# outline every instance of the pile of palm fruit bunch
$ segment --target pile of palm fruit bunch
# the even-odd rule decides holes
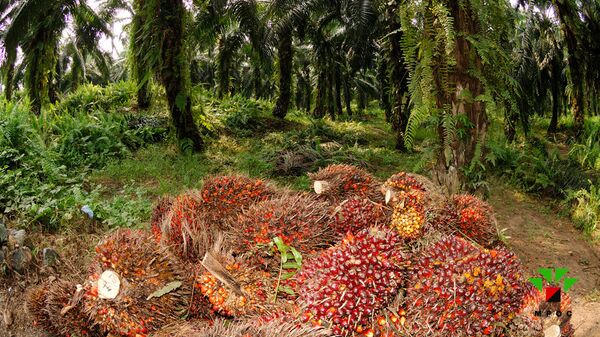
[[[339,337],[448,336],[518,336],[539,335],[549,328],[559,329],[562,336],[571,336],[572,327],[567,319],[545,319],[534,317],[533,313],[546,305],[539,291],[531,287],[518,259],[499,242],[492,207],[471,195],[445,196],[435,184],[423,176],[401,172],[382,182],[362,168],[346,165],[331,165],[309,175],[314,192],[292,192],[265,181],[239,176],[208,177],[199,190],[160,199],[156,204],[148,230],[119,230],[108,235],[97,245],[87,279],[78,282],[57,280],[31,290],[27,303],[30,312],[40,328],[60,336],[162,337],[169,336],[209,337],[334,336]]]

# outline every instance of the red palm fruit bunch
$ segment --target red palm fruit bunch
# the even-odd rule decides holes
[[[475,196],[469,195],[455,195],[447,202],[443,209],[433,222],[435,222],[437,227],[449,232],[453,230],[457,230],[463,235],[471,239],[484,247],[491,247],[498,243],[498,237],[495,220],[492,207],[488,204]]]
[[[432,330],[442,336],[476,336],[501,333],[501,326],[507,326],[520,311],[527,288],[520,263],[512,253],[504,249],[494,250],[479,249],[469,242],[457,237],[449,236],[423,250],[411,276],[405,304],[408,309],[408,317],[411,321],[408,327],[415,335]]]
[[[98,271],[90,274],[84,297],[84,310],[104,331],[117,336],[145,336],[150,332],[178,319],[186,313],[190,302],[192,277],[184,273],[184,267],[165,250],[156,247],[149,233],[142,231],[122,230],[112,234],[96,247],[96,255],[92,269]]]
[[[402,241],[397,234],[389,229],[376,227],[360,231],[354,235],[350,234],[339,244],[326,250],[319,255],[307,261],[298,275],[299,285],[299,302],[303,309],[302,320],[318,326],[329,326],[335,336],[372,336],[377,326],[372,317],[379,317],[394,298],[404,283],[404,272],[407,259],[400,249]]]
[[[84,313],[80,295],[82,292],[74,282],[61,279],[57,279],[42,287],[45,289],[35,291],[31,294],[37,299],[29,298],[28,302],[28,308],[34,315],[40,325],[49,331],[59,336],[72,337],[85,337],[104,336],[99,327],[90,322],[88,314]]]
[[[228,242],[232,244],[236,254],[247,254],[249,258],[252,257],[258,265],[269,265],[273,260],[273,255],[270,249],[266,249],[275,237],[281,238],[285,244],[293,247],[304,254],[326,247],[332,242],[332,235],[330,225],[330,208],[328,203],[320,201],[311,196],[303,194],[285,194],[278,198],[255,204],[245,211],[234,221],[228,224]]]
[[[379,192],[379,184],[372,175],[360,168],[350,165],[334,164],[321,169],[315,173],[309,173],[308,176],[313,182],[314,191],[319,195],[331,201],[335,202],[353,197],[368,198],[377,202],[382,202],[383,198]]]
[[[274,296],[271,275],[267,272],[254,269],[240,261],[221,253],[209,252],[204,258],[194,282],[195,289],[207,299],[214,313],[229,317],[237,317],[260,314],[267,309]]]
[[[349,232],[355,233],[361,230],[369,227],[373,225],[387,225],[391,219],[391,209],[364,198],[352,198],[342,202],[334,211],[334,217],[331,225],[335,233],[342,236]]]
[[[196,245],[199,243],[194,238],[194,233],[204,230],[209,226],[203,217],[203,204],[202,199],[197,192],[191,191],[173,198],[170,202],[164,201],[169,204],[167,213],[163,215],[160,220],[152,223],[152,232],[155,238],[163,245],[169,248],[175,255],[183,259],[196,259],[201,253]],[[157,214],[156,218],[159,218]]]
[[[423,235],[426,216],[426,209],[424,200],[425,193],[419,190],[414,190],[396,195],[390,202],[393,210],[391,218],[390,226],[399,233],[402,238],[407,239],[415,239]]]
[[[205,179],[203,186],[200,192],[206,211],[206,216],[210,217],[210,220],[220,222],[226,217],[234,217],[244,209],[258,202],[264,201],[269,199],[275,195],[275,190],[262,180],[249,178],[241,176],[231,175],[233,176],[218,176]]]

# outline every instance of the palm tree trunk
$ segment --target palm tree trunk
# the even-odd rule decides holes
[[[133,63],[132,68],[133,76],[137,86],[136,89],[137,104],[138,108],[144,110],[150,108],[151,100],[149,92],[149,82],[147,74],[151,71],[149,70],[145,59],[146,55],[142,55],[142,53],[136,52],[137,45],[143,37],[143,30],[144,18],[142,15],[142,9],[144,5],[144,0],[134,0],[134,14],[132,20],[130,49],[132,48],[131,52],[133,56]]]
[[[279,96],[275,107],[273,111],[273,116],[282,119],[286,117],[289,107],[291,96],[291,86],[293,62],[293,38],[290,31],[290,34],[286,34],[281,37],[279,43],[278,55],[279,59]]]
[[[338,66],[338,68],[336,69],[334,81],[335,79],[335,100],[337,113],[338,117],[343,115],[343,105],[342,101],[341,84],[341,71]]]
[[[554,7],[561,24],[561,29],[564,35],[568,53],[567,61],[570,71],[570,76],[573,87],[573,91],[571,99],[571,108],[574,120],[574,131],[578,137],[583,133],[584,125],[584,92],[583,85],[584,77],[582,73],[582,69],[580,63],[580,51],[577,34],[577,25],[575,20],[579,20],[578,14],[569,3],[569,1],[561,0],[553,0]]]
[[[15,66],[14,62],[8,62],[6,65],[5,88],[4,87],[5,93],[5,97],[8,102],[12,99],[13,89],[13,82],[14,78]]]
[[[378,68],[378,78],[380,86],[380,107],[384,110],[386,122],[391,122],[392,110],[390,102],[389,91],[390,91],[388,73],[388,67],[387,62],[384,57],[380,57],[380,60]]]
[[[185,16],[185,9],[183,0],[162,0],[161,3],[159,16],[162,20],[163,28],[162,32],[164,44],[161,49],[162,66],[160,71],[161,81],[165,89],[172,120],[179,140],[190,140],[195,151],[199,151],[203,149],[204,144],[198,128],[193,118],[191,110],[191,99],[189,89],[190,83],[186,75],[189,71],[183,44],[184,38],[184,25],[183,20]]]
[[[473,160],[477,152],[477,144],[483,144],[486,136],[488,121],[484,103],[470,98],[464,98],[466,89],[469,93],[468,97],[477,97],[484,93],[484,87],[480,80],[472,75],[472,69],[477,69],[480,73],[483,67],[481,59],[467,37],[478,34],[480,30],[475,14],[468,2],[464,3],[453,1],[446,2],[453,19],[456,38],[454,50],[454,58],[455,64],[450,70],[449,76],[450,90],[449,94],[438,98],[438,106],[444,106],[451,107],[450,113],[455,121],[459,115],[465,114],[470,125],[457,124],[457,128],[463,129],[466,133],[465,137],[458,137],[446,138],[451,134],[441,123],[438,128],[439,138],[442,145],[438,154],[436,172],[437,178],[447,189],[451,193],[456,193],[461,183],[465,182],[465,177],[460,173],[462,168],[470,164]]]
[[[317,118],[323,118],[325,114],[326,86],[326,75],[324,71],[320,70],[317,82],[317,92],[315,106],[313,113],[313,116]]]
[[[344,90],[344,97],[346,108],[346,112],[348,116],[352,116],[353,114],[352,107],[351,109],[352,93],[350,83],[350,79],[351,77],[348,73],[344,78],[343,88]]]
[[[559,96],[560,94],[559,81],[553,71],[551,90],[552,96],[552,115],[549,127],[547,133],[550,134],[556,133],[558,126],[558,121],[560,105],[560,100]]]

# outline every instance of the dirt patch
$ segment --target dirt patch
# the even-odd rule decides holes
[[[549,206],[528,196],[504,187],[494,187],[489,202],[494,207],[500,230],[506,228],[505,234],[510,237],[507,244],[521,259],[531,277],[537,276],[539,268],[569,268],[569,277],[575,277],[580,279],[569,292],[573,301],[573,322],[576,329],[576,336],[587,337],[600,336],[600,296],[596,296],[600,288],[600,248],[586,240],[581,232],[577,230],[569,219],[561,216]]]

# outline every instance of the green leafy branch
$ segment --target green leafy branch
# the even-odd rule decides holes
[[[280,266],[273,302],[276,302],[279,292],[283,292],[294,297],[295,293],[294,290],[288,286],[281,286],[281,282],[290,279],[298,272],[302,265],[302,254],[294,248],[284,243],[284,241],[279,237],[275,237],[271,244],[273,249],[279,251],[281,257],[280,262]]]

